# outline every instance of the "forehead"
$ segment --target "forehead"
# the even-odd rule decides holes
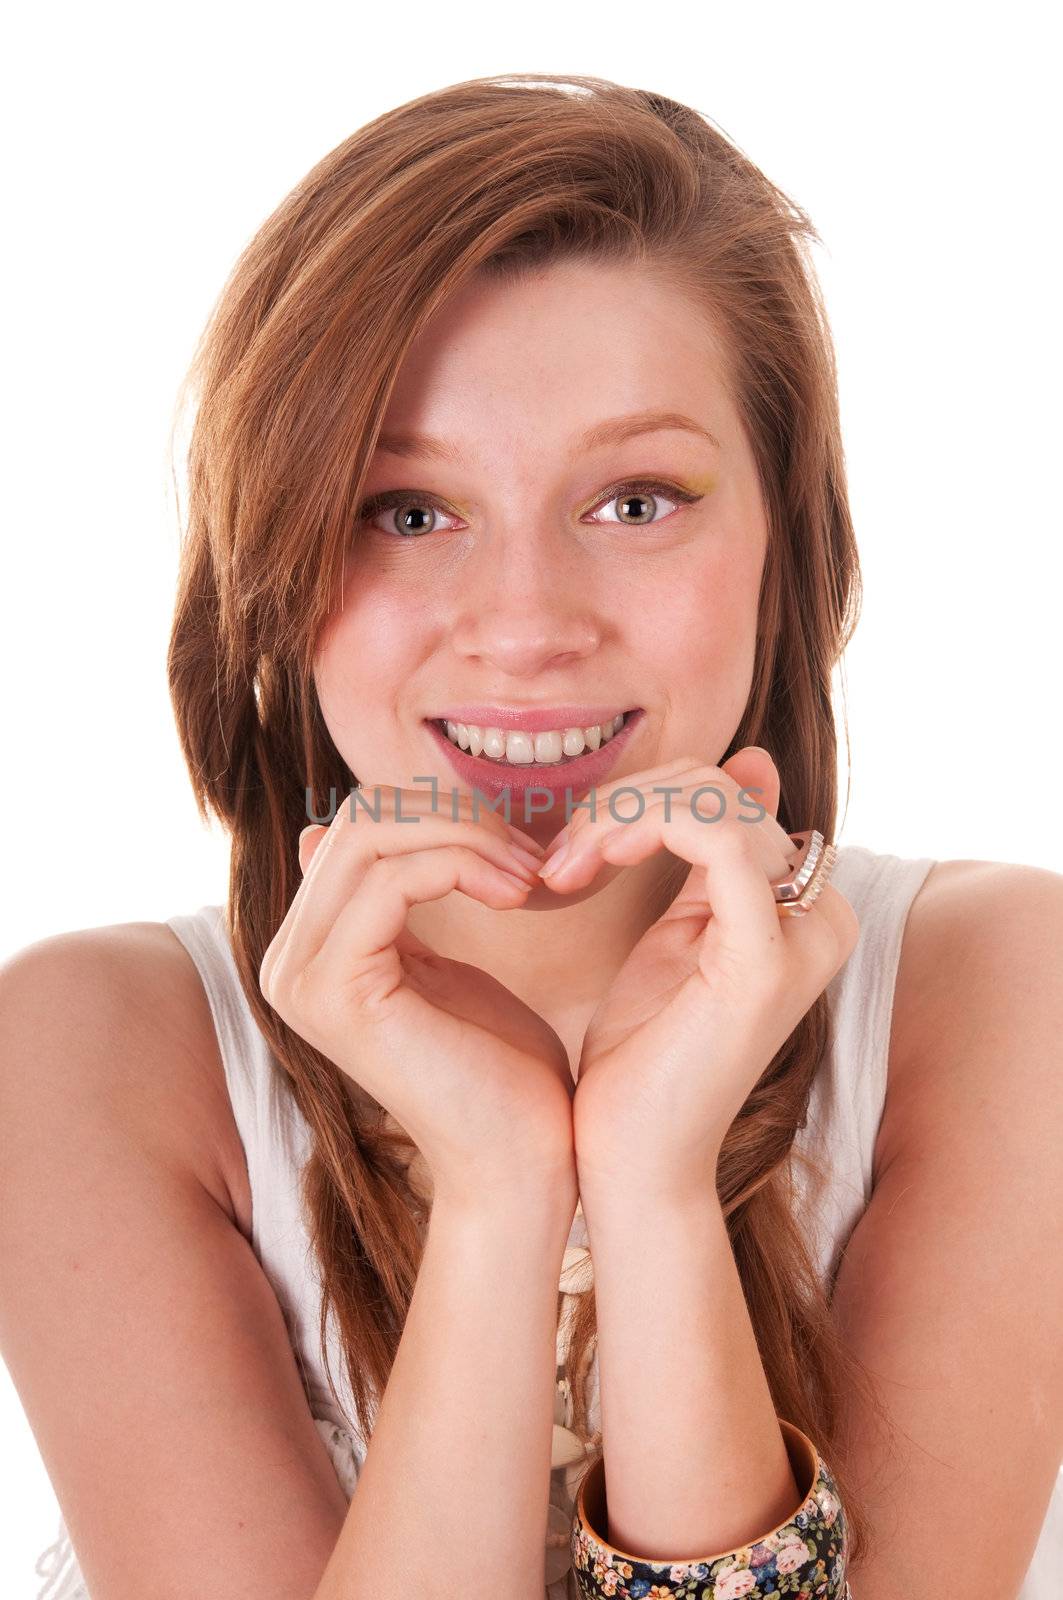
[[[651,412],[686,419],[686,439],[704,451],[723,448],[738,423],[726,380],[723,342],[708,310],[678,288],[645,269],[565,261],[511,280],[475,279],[455,294],[419,333],[404,357],[385,414],[377,449],[454,460],[488,439],[526,445],[530,428],[541,444],[579,455],[617,443],[639,431],[635,421]],[[626,434],[612,422],[621,416],[633,419]],[[426,436],[443,448],[423,447]]]

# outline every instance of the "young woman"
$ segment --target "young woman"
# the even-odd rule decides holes
[[[174,708],[198,802],[232,833],[227,903],[140,924],[62,933],[18,953],[0,978],[5,1136],[0,1334],[65,1517],[43,1591],[52,1600],[434,1596],[819,1595],[885,1600],[942,1587],[982,1600],[1045,1600],[1063,1562],[1060,1254],[1041,1245],[1060,1208],[1063,881],[1049,870],[838,849],[833,670],[857,620],[859,592],[830,336],[808,254],[811,221],[700,115],[671,101],[592,77],[464,82],[381,115],[315,166],[252,240],[220,298],[196,360],[187,535],[169,658]]]

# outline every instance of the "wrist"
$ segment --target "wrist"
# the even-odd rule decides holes
[[[615,1176],[603,1177],[600,1169],[584,1164],[578,1165],[578,1190],[585,1215],[614,1216],[639,1219],[651,1212],[655,1215],[702,1211],[708,1204],[720,1210],[717,1177],[719,1151],[715,1148],[695,1164],[679,1163],[667,1173],[649,1171],[640,1166],[637,1155],[626,1169]]]
[[[557,1233],[567,1239],[579,1196],[574,1166],[553,1173],[538,1174],[532,1179],[525,1174],[512,1175],[504,1182],[491,1181],[463,1186],[438,1185],[434,1191],[431,1216],[451,1218],[459,1225],[506,1231],[512,1238],[514,1229],[519,1230],[519,1236],[532,1232],[540,1236]]]

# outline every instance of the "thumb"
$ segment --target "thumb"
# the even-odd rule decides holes
[[[749,821],[767,821],[755,810],[759,805],[769,817],[776,819],[775,825],[782,834],[776,818],[781,789],[779,773],[769,752],[762,747],[750,745],[742,748],[719,766],[719,770],[733,780],[743,792],[736,803],[737,814]],[[690,904],[701,905],[705,899],[705,876],[703,872],[689,871],[660,923],[687,915]],[[779,870],[785,870],[785,858]]]
[[[328,829],[325,825],[311,824],[300,832],[298,842],[298,856],[301,872],[305,876],[314,855]]]
[[[748,792],[739,799],[743,815],[748,816],[753,805],[761,805],[770,816],[777,817],[781,788],[779,773],[769,752],[761,746],[750,745],[742,748],[721,765],[720,769],[735,781],[741,790]]]

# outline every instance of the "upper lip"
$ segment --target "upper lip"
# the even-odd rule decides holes
[[[534,733],[577,727],[582,728],[608,722],[622,712],[639,708],[614,704],[610,705],[579,705],[571,704],[551,707],[531,708],[473,705],[453,707],[427,720],[449,721],[481,727],[498,727]]]

